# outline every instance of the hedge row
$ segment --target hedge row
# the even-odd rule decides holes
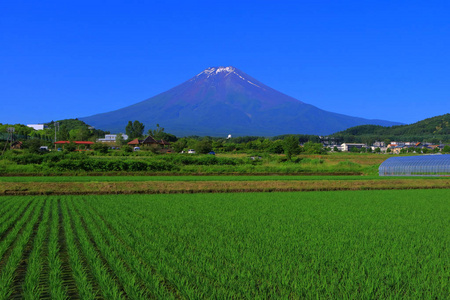
[[[55,168],[59,171],[95,171],[99,172],[104,171],[175,171],[179,170],[179,167],[173,164],[155,160],[148,161],[138,160],[99,160],[91,159],[77,160],[65,159],[55,163],[50,163],[47,165],[51,168]]]

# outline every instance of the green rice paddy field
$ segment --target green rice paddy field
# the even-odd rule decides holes
[[[0,299],[72,298],[93,299],[196,299],[201,298],[230,299],[256,299],[347,298],[370,299],[400,298],[415,299],[449,299],[450,293],[450,190],[413,190],[201,194],[50,196],[0,196]]]

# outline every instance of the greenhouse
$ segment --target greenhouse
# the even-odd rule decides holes
[[[450,154],[436,154],[434,155],[406,156],[407,157],[393,157],[389,158],[380,165],[379,170],[379,175],[382,176],[450,176]]]

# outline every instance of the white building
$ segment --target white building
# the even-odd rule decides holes
[[[109,142],[113,143],[116,142],[118,134],[109,134],[105,135],[105,138],[99,139],[96,141],[101,142]],[[128,139],[128,135],[124,134],[122,134],[123,139],[126,140]]]
[[[342,144],[341,145],[341,151],[345,151],[343,152],[349,151],[353,147],[358,148],[356,149],[366,148],[367,146],[366,144],[356,143],[344,143]]]
[[[27,124],[27,127],[34,128],[32,129],[38,130],[42,130],[48,128],[48,126],[43,124]]]

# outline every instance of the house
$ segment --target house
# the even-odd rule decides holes
[[[366,148],[367,146],[366,144],[358,143],[345,143],[341,144],[341,151],[350,151],[354,146],[357,149]]]
[[[160,145],[160,142],[156,140],[153,137],[149,136],[147,137],[143,140],[142,144],[147,145]]]
[[[391,146],[390,148],[393,154],[400,154],[403,148],[404,150],[406,147],[407,146],[402,146],[396,145],[398,146],[393,146],[393,147]]]
[[[160,146],[161,144],[163,148],[166,148],[166,145],[168,147],[172,144],[169,142],[165,141],[161,139],[160,142]]]
[[[144,145],[148,145],[146,146],[153,145],[161,145],[164,149],[165,147],[166,146],[170,146],[171,144],[172,143],[162,140],[157,140],[152,137],[153,136],[148,136],[143,140],[135,139],[127,143],[127,144],[131,146]]]
[[[136,147],[139,146],[143,146],[152,147],[155,152],[158,148],[161,153],[171,153],[172,150],[167,147],[171,145],[171,143],[163,140],[157,140],[151,136],[147,136],[144,140],[135,139],[127,143],[130,146]]]
[[[385,147],[385,143],[381,141],[378,141],[374,142],[372,146],[376,148],[380,148],[381,150],[381,147]]]
[[[387,147],[385,146],[376,146],[375,144],[370,147],[372,150],[372,152],[375,152],[377,148],[379,148],[381,153],[386,153],[387,149]]]

